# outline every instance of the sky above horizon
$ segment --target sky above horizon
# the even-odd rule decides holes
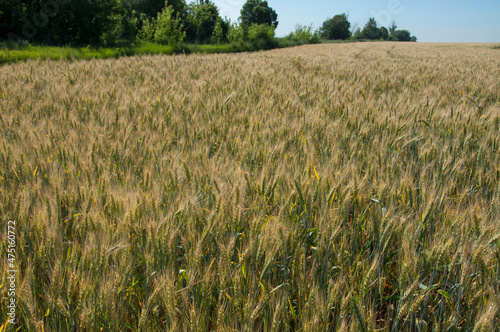
[[[363,28],[370,17],[375,17],[380,26],[389,26],[394,20],[399,29],[407,29],[422,42],[500,42],[500,1],[496,0],[433,0],[357,0],[341,1],[311,0],[306,2],[295,0],[267,0],[270,6],[277,12],[279,24],[275,34],[279,37],[283,37],[295,29],[296,24],[312,25],[316,28],[320,27],[325,20],[337,14],[347,13],[352,26]],[[212,0],[218,6],[222,18],[226,16],[233,21],[237,20],[240,15],[240,11],[246,0]]]

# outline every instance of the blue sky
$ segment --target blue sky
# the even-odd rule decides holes
[[[388,25],[394,20],[400,29],[407,29],[422,42],[500,42],[500,0],[372,0],[353,0],[337,1],[315,0],[304,1],[292,0],[268,0],[269,5],[278,13],[279,26],[276,32],[277,36],[284,36],[294,29],[296,24],[320,26],[327,18],[346,12],[352,25],[357,25],[362,28],[370,17],[375,17],[380,25]],[[234,21],[240,16],[239,12],[246,0],[212,0],[220,9],[221,16],[226,16]]]

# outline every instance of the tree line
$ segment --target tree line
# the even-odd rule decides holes
[[[417,41],[417,38],[411,34],[408,30],[398,30],[396,25],[393,21],[391,27],[387,28],[383,26],[379,27],[375,19],[376,18],[370,18],[363,29],[358,28],[353,31],[351,29],[351,25],[346,14],[340,14],[326,20],[320,29],[319,33],[322,38],[330,40],[346,40],[350,39],[361,40],[378,40],[401,41]]]
[[[269,6],[268,1],[258,0],[247,0],[241,9],[239,22],[232,22],[228,19],[221,17],[218,7],[210,0],[195,0],[189,4],[184,0],[4,0],[0,0],[0,40],[17,41],[49,45],[112,45],[119,41],[133,41],[138,40],[173,45],[184,43],[201,44],[218,44],[248,42],[255,44],[260,48],[272,47],[275,42],[275,30],[278,25],[278,16],[275,10]],[[395,25],[388,29],[378,26],[374,19],[370,19],[364,29],[359,29],[351,34],[350,24],[345,13],[326,20],[320,29],[315,32],[311,26],[299,26],[285,39],[292,42],[309,43],[319,42],[320,38],[329,39],[353,39],[417,40],[405,30],[398,30]]]
[[[121,40],[140,40],[168,44],[176,44],[184,42],[200,44],[219,44],[228,42],[235,38],[253,39],[271,35],[274,39],[274,30],[278,24],[276,12],[268,5],[267,1],[257,0],[249,0],[242,6],[240,24],[231,23],[229,19],[221,17],[218,7],[209,0],[197,0],[188,4],[185,0],[27,0],[0,0],[0,40],[21,41],[51,45],[110,45]]]

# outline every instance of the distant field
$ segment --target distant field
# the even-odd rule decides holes
[[[489,44],[374,43],[314,45],[245,54],[150,56],[72,62],[32,61],[0,66],[0,267],[7,272],[8,220],[16,220],[17,303],[15,328],[7,323],[8,279],[2,274],[0,326],[28,331],[263,331],[498,331],[500,325],[500,56]]]

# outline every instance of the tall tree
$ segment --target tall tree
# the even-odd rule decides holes
[[[389,34],[388,29],[383,26],[381,27],[380,27],[381,39],[386,40],[388,40],[389,36]]]
[[[27,7],[25,2],[18,0],[0,0],[0,39],[7,39],[9,34],[14,34],[18,35],[21,34],[21,29],[23,25],[22,19],[26,14]]]
[[[350,28],[351,24],[348,20],[347,16],[344,12],[344,14],[336,15],[332,18],[325,21],[320,29],[320,33],[323,38],[330,40],[342,40],[349,39],[351,35]]]
[[[188,6],[186,22],[186,40],[190,42],[201,43],[208,43],[212,41],[214,33],[218,35],[217,39],[220,42],[224,40],[227,36],[229,27],[229,23],[225,21],[220,17],[218,8],[215,4],[207,0],[200,0],[200,4],[192,3]]]
[[[73,0],[67,2],[67,5],[63,6],[58,14],[58,24],[51,25],[53,29],[60,33],[59,38],[63,43],[88,44],[97,44],[103,41],[104,34],[115,29],[120,24],[122,11],[121,2],[118,0],[102,0],[98,1],[86,0]]]
[[[97,44],[102,42],[106,34],[115,30],[120,23],[122,12],[122,4],[120,0],[102,0],[98,1],[88,0],[62,0],[49,2],[32,0],[26,1],[0,0],[0,9],[2,13],[0,18],[1,38],[7,38],[13,36],[33,42],[39,42],[51,44]],[[4,15],[10,18],[4,21]]]
[[[182,31],[182,26],[180,18],[178,16],[174,16],[174,11],[172,6],[167,6],[159,13],[156,21],[156,25],[154,35],[154,40],[156,43],[165,44],[176,45],[180,44],[183,40],[186,32]]]
[[[395,41],[412,41],[412,37],[410,32],[407,30],[396,30],[392,32],[390,38]],[[416,41],[416,37],[415,40],[413,41]]]
[[[277,15],[276,11],[269,6],[267,1],[257,0],[248,0],[243,6],[240,13],[241,15],[241,22],[246,25],[249,26],[253,24],[265,24],[274,26],[275,28],[278,26]]]
[[[366,25],[365,26],[362,31],[362,35],[364,39],[377,40],[381,38],[382,37],[382,33],[380,29],[379,29],[376,21],[375,18],[370,18]]]

